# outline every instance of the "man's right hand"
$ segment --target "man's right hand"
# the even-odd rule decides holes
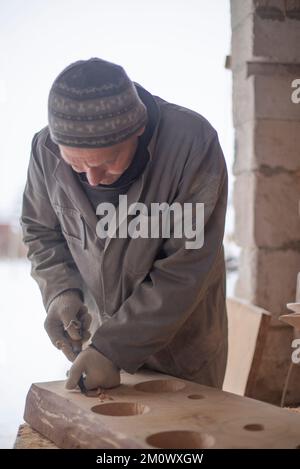
[[[54,346],[61,350],[72,363],[81,349],[81,344],[89,339],[90,335],[88,330],[92,320],[91,316],[88,312],[87,307],[83,304],[78,290],[67,290],[55,298],[50,304],[44,324],[45,329],[50,339]]]

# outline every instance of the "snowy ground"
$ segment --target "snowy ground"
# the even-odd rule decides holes
[[[31,383],[38,382],[64,379],[68,367],[68,363],[62,354],[53,347],[44,331],[43,324],[45,313],[38,288],[30,276],[30,267],[28,262],[23,260],[12,261],[0,261],[0,283],[1,287],[0,304],[2,323],[0,330],[0,370],[1,374],[0,385],[0,448],[9,448],[13,445],[18,427],[22,422],[25,398]],[[236,274],[229,274],[228,279],[227,295],[232,295]]]

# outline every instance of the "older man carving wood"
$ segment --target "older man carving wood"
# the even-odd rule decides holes
[[[24,239],[32,266],[32,276],[38,282],[47,314],[45,328],[51,340],[73,363],[67,383],[67,388],[74,388],[83,374],[87,389],[117,386],[120,382],[120,369],[133,374],[142,366],[207,385],[222,387],[227,355],[227,322],[225,300],[225,277],[223,239],[227,197],[227,175],[226,166],[216,131],[201,115],[152,95],[140,85],[131,81],[121,66],[99,59],[93,58],[72,63],[58,75],[51,88],[49,96],[49,125],[34,135],[26,185],[24,192],[21,221]],[[100,204],[111,204],[120,212],[119,197],[126,195],[129,203],[138,203],[150,209],[152,203],[182,206],[186,204],[204,204],[204,241],[202,247],[186,249],[186,235],[175,236],[176,216],[170,226],[170,236],[146,237],[115,236],[99,237],[96,229],[99,218],[97,210]],[[89,339],[90,315],[87,306],[87,298],[92,298],[99,318],[99,326],[90,339],[89,345],[82,351],[81,344]],[[122,219],[118,215],[117,230]],[[143,217],[150,221],[149,212]]]

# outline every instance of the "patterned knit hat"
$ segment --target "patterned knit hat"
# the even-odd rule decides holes
[[[120,66],[98,58],[92,58],[87,60],[81,60],[71,64],[58,75],[51,88],[48,101],[48,119],[51,138],[55,143],[75,147],[102,147],[114,145],[127,139],[147,123],[147,109],[139,97],[133,82],[129,78],[124,69]]]

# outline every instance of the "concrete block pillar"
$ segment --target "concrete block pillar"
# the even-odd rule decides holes
[[[277,320],[278,316],[287,312],[286,303],[294,301],[296,292],[296,279],[300,266],[300,220],[299,211],[300,189],[300,103],[292,102],[292,81],[300,78],[300,0],[231,0],[232,39],[231,66],[233,77],[233,109],[235,132],[235,159],[234,166],[235,184],[234,193],[236,241],[241,248],[239,275],[235,294],[271,312],[273,317],[267,333],[261,361],[258,365],[256,384],[251,391],[253,397],[275,403],[279,403],[291,356],[292,329]],[[286,399],[291,403],[300,402],[300,366],[292,381]]]

